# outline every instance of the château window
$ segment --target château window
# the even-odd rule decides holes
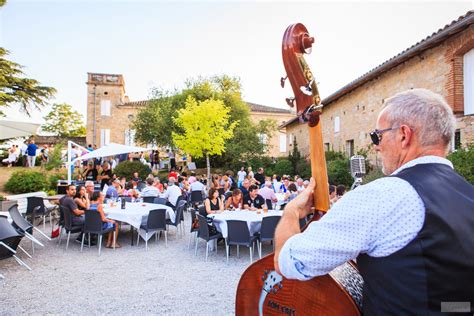
[[[280,151],[281,153],[285,153],[286,151],[286,135],[280,135]]]
[[[101,103],[101,115],[104,116],[111,116],[111,101],[109,100],[102,100]]]
[[[337,133],[340,131],[340,120],[339,116],[336,116],[334,119],[334,132]]]
[[[347,156],[350,157],[354,155],[354,140],[347,140],[346,143],[345,151]]]
[[[464,115],[474,114],[474,49],[469,50],[463,57],[463,68],[464,100]]]
[[[101,129],[101,134],[100,141],[101,147],[109,144],[110,142],[110,129]]]

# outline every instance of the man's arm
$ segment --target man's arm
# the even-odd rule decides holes
[[[311,212],[311,208],[313,205],[313,191],[316,183],[312,177],[310,183],[306,189],[286,205],[284,212],[275,232],[275,251],[274,260],[275,270],[281,274],[278,261],[280,252],[287,240],[293,236],[301,232],[299,223],[299,219],[304,217]]]

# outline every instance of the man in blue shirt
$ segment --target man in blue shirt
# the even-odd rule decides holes
[[[36,158],[36,152],[38,148],[36,144],[35,143],[34,139],[31,139],[29,144],[27,147],[27,159],[28,165],[31,169],[32,168],[35,166]]]
[[[351,259],[356,259],[359,270],[364,280],[363,295],[363,315],[427,315],[458,311],[471,312],[474,289],[474,237],[471,230],[474,225],[474,187],[454,171],[451,162],[445,158],[449,150],[456,126],[456,121],[451,109],[441,96],[424,89],[413,89],[398,94],[386,101],[377,121],[377,129],[369,134],[382,161],[384,177],[369,183],[347,193],[318,221],[313,221],[301,234],[299,223],[310,211],[315,183],[312,178],[307,189],[287,205],[275,233],[275,269],[287,278],[305,280],[328,273]]]

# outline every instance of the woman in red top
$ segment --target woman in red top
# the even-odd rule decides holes
[[[243,208],[243,203],[242,205],[243,199],[243,195],[241,190],[239,189],[234,189],[233,192],[232,196],[231,196],[226,200],[225,207],[226,210],[241,209]]]

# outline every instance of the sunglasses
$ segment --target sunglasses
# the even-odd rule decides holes
[[[390,128],[389,128],[381,130],[376,129],[373,131],[369,133],[369,134],[374,145],[379,145],[382,139],[382,134],[389,131],[394,130],[400,128],[398,127],[392,127]]]

